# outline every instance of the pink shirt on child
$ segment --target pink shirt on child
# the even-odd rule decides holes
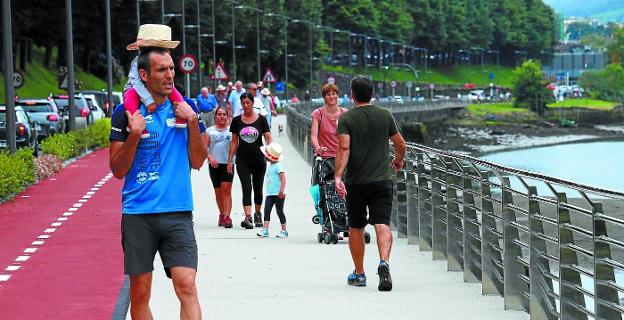
[[[318,135],[317,137],[319,146],[327,148],[327,151],[322,152],[321,155],[322,158],[335,158],[337,153],[338,145],[338,136],[336,135],[336,131],[338,123],[338,118],[334,122],[326,113],[323,106],[313,111],[311,115],[320,124],[318,130]],[[344,108],[340,108],[341,110],[341,114],[348,110]]]

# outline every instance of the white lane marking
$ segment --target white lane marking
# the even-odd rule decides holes
[[[56,231],[56,228],[48,228],[43,231],[46,233],[52,233]]]
[[[9,280],[11,276],[9,275],[0,275],[0,281],[4,282],[5,281]]]
[[[24,195],[20,197],[24,198],[30,198],[30,196],[26,195]]]
[[[21,267],[19,266],[15,266],[11,265],[13,266],[9,266],[4,270],[9,271],[15,271],[19,269]]]
[[[74,207],[73,208],[69,208],[68,211],[76,211],[79,209]]]
[[[85,195],[81,198],[85,199],[89,199],[92,198],[92,195]]]
[[[85,194],[90,195],[92,195],[96,193],[94,191],[90,191]]]
[[[27,253],[33,253],[37,251],[37,248],[27,248],[22,252]]]
[[[29,256],[19,256],[14,260],[20,262],[26,261],[31,257]]]
[[[50,178],[49,180],[55,181],[58,179],[54,178]]]
[[[77,201],[80,203],[85,203],[89,200],[85,199],[81,199]]]
[[[46,242],[42,241],[34,241],[30,244],[33,245],[42,245]]]
[[[71,212],[66,212],[62,214],[64,215],[62,216],[70,216],[74,214]]]
[[[81,203],[77,203],[73,204],[73,206],[74,208],[78,208],[82,207],[83,204]]]
[[[51,226],[54,227],[58,227],[62,225],[62,223],[58,222],[54,222],[56,223],[52,223]]]
[[[69,219],[66,217],[60,217],[56,220],[59,221],[66,221]]]
[[[50,235],[40,235],[36,238],[41,239],[46,239],[50,238]]]
[[[89,190],[93,191],[97,191],[100,189],[98,188],[92,188]]]

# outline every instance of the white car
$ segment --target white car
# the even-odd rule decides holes
[[[473,90],[468,93],[467,98],[468,101],[478,102],[485,101],[485,91],[483,90]]]
[[[392,103],[396,103],[403,104],[404,102],[403,97],[399,96],[394,96],[390,97]]]
[[[92,123],[98,120],[105,118],[105,114],[101,107],[99,105],[94,95],[90,94],[83,94],[86,99],[89,106],[91,119],[90,123]]]

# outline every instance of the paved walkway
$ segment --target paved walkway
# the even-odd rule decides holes
[[[407,245],[405,239],[395,239],[390,265],[394,283],[393,292],[377,292],[376,267],[378,260],[373,229],[373,239],[367,247],[365,266],[368,277],[368,287],[351,287],[346,284],[346,275],[354,270],[346,241],[341,241],[336,245],[317,244],[316,237],[319,227],[310,222],[313,212],[312,201],[308,193],[310,168],[291,145],[286,136],[274,138],[284,147],[284,165],[287,175],[287,195],[285,209],[291,238],[281,239],[273,237],[278,230],[278,223],[274,222],[270,229],[271,238],[259,239],[255,235],[258,230],[241,230],[242,211],[239,180],[235,177],[234,190],[234,229],[217,228],[218,215],[212,187],[206,166],[192,174],[195,200],[195,228],[199,249],[198,285],[204,319],[334,319],[338,318],[361,319],[379,318],[384,319],[529,319],[528,313],[504,310],[502,298],[497,296],[482,296],[480,284],[463,283],[461,273],[446,272],[446,262],[432,261],[430,252],[420,252],[417,246]],[[161,263],[158,259],[155,263],[154,285],[151,305],[155,319],[176,319],[179,314],[179,307],[169,279],[165,277]],[[273,128],[286,121],[285,116],[274,118]]]

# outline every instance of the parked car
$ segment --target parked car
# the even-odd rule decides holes
[[[91,119],[92,122],[105,118],[105,112],[103,111],[96,98],[95,95],[91,94],[84,94],[85,97],[89,106]]]
[[[82,90],[78,92],[86,97],[91,96],[97,101],[97,104],[104,113],[106,113],[109,107],[108,98],[108,94],[106,91],[88,90]]]
[[[21,107],[28,115],[32,121],[37,121],[40,125],[40,130],[38,130],[38,140],[40,141],[50,136],[60,132],[61,133],[65,132],[65,122],[63,121],[57,106],[53,100],[43,99],[20,99],[15,102],[15,106]]]
[[[113,109],[110,111],[112,112],[116,106],[124,102],[123,98],[123,94],[120,92],[113,92]]]
[[[390,98],[390,102],[393,103],[403,104],[404,102],[403,97],[399,96],[391,96]]]
[[[483,90],[473,90],[469,92],[467,96],[467,100],[470,102],[481,102],[486,100],[485,93],[485,91]]]
[[[89,115],[90,113],[86,99],[81,95],[75,95],[75,121],[76,129],[86,128],[91,123]],[[69,109],[68,111],[69,97],[66,95],[62,95],[58,96],[54,96],[50,97],[57,105],[63,117],[65,123],[66,133],[69,129]]]
[[[21,106],[15,106],[15,119],[16,141],[16,147],[31,147],[34,151],[35,155],[37,154],[38,146],[38,135],[37,131],[39,128],[39,123],[36,121],[32,121],[31,119]],[[8,144],[6,128],[7,112],[6,106],[0,106],[0,148],[7,148]]]

